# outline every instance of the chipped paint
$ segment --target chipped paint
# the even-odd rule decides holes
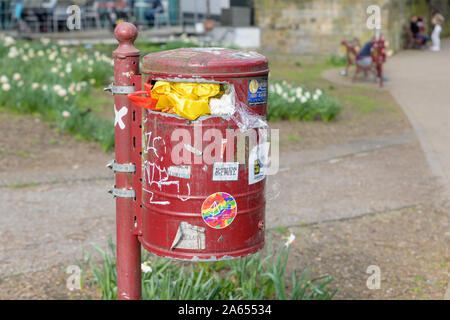
[[[133,71],[129,71],[127,72],[122,72],[122,75],[128,78],[132,78],[130,77],[135,74],[134,73]]]

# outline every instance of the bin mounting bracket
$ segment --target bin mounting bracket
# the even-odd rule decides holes
[[[105,166],[113,170],[113,172],[126,173],[135,173],[136,171],[136,165],[131,163],[123,164],[116,163],[115,160],[112,160]]]
[[[112,82],[109,86],[103,89],[104,91],[108,91],[111,92],[112,95],[118,94],[127,95],[127,94],[135,92],[135,87],[133,86],[115,86]]]
[[[132,189],[122,189],[114,188],[108,191],[108,192],[112,194],[114,197],[125,198],[135,198],[136,196],[136,191]]]

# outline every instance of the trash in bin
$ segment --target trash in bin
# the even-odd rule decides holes
[[[169,108],[173,110],[173,112],[182,117],[190,120],[194,120],[203,115],[210,114],[209,99],[220,94],[220,84],[216,83],[193,83],[177,82],[157,81],[152,88],[152,98],[157,98],[158,102],[156,106],[156,109],[164,110]],[[159,98],[155,94],[161,95]]]
[[[146,91],[140,91],[132,93],[128,95],[129,99],[138,106],[152,110],[170,113],[174,113],[181,117],[191,120],[194,120],[203,115],[232,116],[235,111],[235,94],[233,86],[228,84],[210,83],[196,83],[157,81],[153,86],[147,83],[144,84]]]
[[[151,92],[152,88],[152,84],[144,83],[144,85],[145,91],[138,91],[131,93],[130,93],[126,96],[135,104],[143,108],[149,109],[152,110],[157,110],[156,107],[158,100],[157,98],[152,98]]]
[[[233,86],[229,84],[221,84],[221,94],[217,96],[210,99],[209,104],[210,111],[212,115],[229,116],[233,115],[235,111],[235,94]]]

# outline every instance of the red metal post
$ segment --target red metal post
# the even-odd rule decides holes
[[[136,172],[130,172],[123,168],[116,171],[115,189],[113,193],[116,197],[117,257],[117,283],[118,289],[117,296],[119,300],[132,300],[141,298],[141,256],[140,243],[135,232],[136,224],[135,204],[136,198],[136,193],[133,194],[133,182],[136,177]],[[114,83],[112,90],[114,94],[115,122],[115,161],[117,165],[133,166],[133,140],[132,126],[133,118],[132,106],[126,95],[135,85],[133,76],[139,74],[139,51],[133,46],[138,34],[136,27],[132,24],[124,22],[116,27],[114,34],[119,43],[118,48],[113,52],[114,60]]]

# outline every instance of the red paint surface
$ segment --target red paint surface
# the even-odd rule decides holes
[[[187,78],[204,77],[210,76],[216,78],[224,77],[229,78],[236,76],[241,77],[258,74],[267,75],[268,71],[268,61],[264,56],[255,52],[244,52],[236,50],[223,48],[182,48],[178,49],[149,54],[144,57],[143,62],[142,73],[146,74],[150,73],[156,76],[172,77],[183,76]]]

